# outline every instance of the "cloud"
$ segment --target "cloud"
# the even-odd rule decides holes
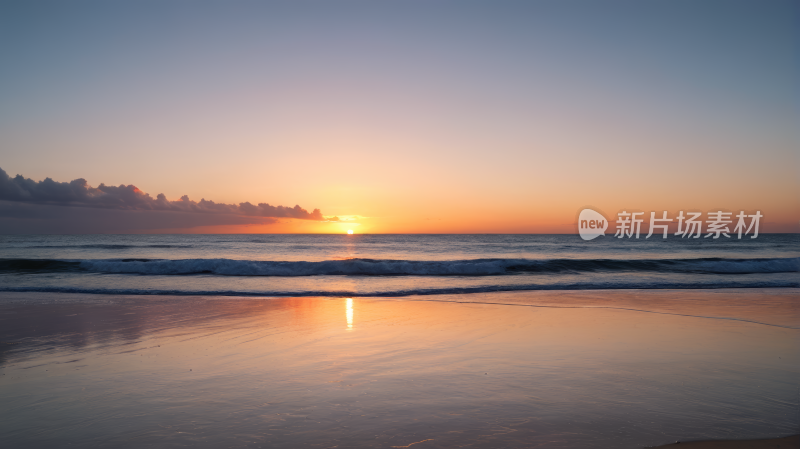
[[[159,232],[182,233],[194,229],[223,226],[258,226],[278,223],[281,219],[277,218],[222,214],[164,211],[147,211],[116,209],[108,209],[92,207],[66,207],[55,205],[38,204],[0,200],[0,234],[78,234]]]
[[[250,217],[291,218],[307,220],[326,221],[318,208],[310,212],[297,205],[293,207],[275,206],[265,203],[252,204],[248,202],[233,204],[216,203],[208,200],[192,201],[185,194],[180,200],[170,201],[161,193],[154,198],[133,185],[108,186],[102,183],[96,187],[90,186],[86,180],[81,178],[68,182],[57,182],[48,177],[42,181],[37,181],[18,175],[13,178],[9,177],[5,171],[0,168],[0,200],[42,205],[137,211],[156,211],[181,212],[195,214],[220,214]]]

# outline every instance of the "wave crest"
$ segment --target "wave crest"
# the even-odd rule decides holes
[[[483,259],[440,261],[356,259],[320,261],[263,261],[220,259],[186,259],[176,260],[154,259],[100,259],[78,260],[26,259],[0,259],[0,272],[28,272],[83,271],[102,273],[153,275],[177,275],[210,274],[224,276],[280,276],[349,275],[374,276],[494,276],[533,273],[633,272],[700,273],[713,274],[783,273],[800,271],[800,258],[727,259],[715,258],[699,259],[650,259],[644,260],[626,259],[556,259],[542,260],[520,259]]]

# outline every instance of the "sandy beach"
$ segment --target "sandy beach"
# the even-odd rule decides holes
[[[658,447],[665,448],[670,448],[711,449],[788,449],[800,447],[800,436],[795,435],[790,437],[762,440],[719,441],[680,442],[679,442]]]
[[[455,447],[640,448],[693,440],[776,438],[797,434],[798,320],[795,289],[794,290],[539,292],[387,299],[361,298],[247,298],[78,295],[6,292],[0,296],[0,438],[15,447],[51,447],[55,445],[135,447],[303,447],[436,448]],[[715,443],[681,443],[679,447],[763,447],[754,445],[720,446]]]

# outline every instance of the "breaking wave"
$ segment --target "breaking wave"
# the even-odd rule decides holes
[[[74,271],[105,273],[149,275],[182,275],[209,274],[223,276],[305,276],[325,275],[378,276],[490,276],[543,273],[622,272],[644,272],[722,274],[773,273],[800,272],[800,258],[725,259],[721,258],[699,258],[693,259],[562,259],[537,260],[527,259],[486,259],[434,261],[362,259],[332,260],[315,262],[305,261],[264,261],[221,259],[187,259],[177,260],[155,259],[99,259],[77,260],[35,259],[0,259],[0,272],[17,272],[24,273]]]

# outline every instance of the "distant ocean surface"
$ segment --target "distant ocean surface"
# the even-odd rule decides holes
[[[618,239],[608,236],[585,242],[575,235],[142,235],[0,236],[0,291],[86,293],[140,295],[180,295],[380,297],[537,290],[769,288],[800,287],[800,234],[762,234],[756,239],[683,239],[673,236],[667,239]]]

